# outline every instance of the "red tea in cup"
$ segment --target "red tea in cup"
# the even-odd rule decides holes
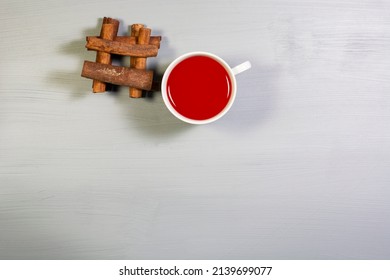
[[[174,116],[183,121],[192,124],[205,124],[213,122],[217,120],[227,113],[233,104],[237,92],[236,75],[251,68],[251,63],[247,61],[232,68],[221,58],[213,54],[206,52],[191,52],[182,55],[174,60],[168,67],[164,73],[161,85],[161,89],[163,100],[167,108]]]
[[[171,105],[178,113],[187,118],[194,120],[206,120],[214,117],[224,110],[232,96],[232,82],[229,73],[223,65],[211,57],[200,55],[191,56],[179,62],[170,73],[166,83],[166,90],[169,101]]]

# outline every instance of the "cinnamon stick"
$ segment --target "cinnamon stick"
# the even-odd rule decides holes
[[[121,42],[132,45],[137,43],[137,37],[133,36],[118,36],[113,40],[120,42]],[[160,43],[162,39],[162,37],[160,36],[150,36],[149,43],[150,45],[154,45],[160,48]]]
[[[108,40],[114,40],[117,34],[119,26],[119,21],[111,18],[104,17],[100,35],[100,38]],[[110,64],[111,62],[111,57],[110,53],[99,51],[98,51],[96,55],[96,62],[104,64]],[[106,89],[106,84],[103,82],[99,80],[94,80],[93,83],[93,92],[95,93],[104,92]]]
[[[132,24],[131,27],[131,37],[134,37],[135,39],[135,40],[136,45],[138,41],[139,31],[140,29],[144,27],[144,25],[142,24]],[[130,66],[131,68],[134,67],[135,63],[135,58],[130,57]]]
[[[116,36],[114,40],[115,42],[119,42],[132,45],[135,45],[137,41],[137,37],[129,36]],[[156,48],[160,48],[160,44],[162,39],[162,36],[151,36],[149,41],[149,45],[153,45],[158,47]],[[88,39],[89,38],[101,38],[98,36],[87,36],[87,41]]]
[[[110,53],[114,54],[130,56],[139,57],[152,57],[157,56],[158,50],[157,46],[148,44],[143,45],[139,44],[134,44],[130,45],[122,42],[107,40],[94,37],[86,37],[87,41],[86,48],[93,50]]]
[[[140,45],[145,45],[149,44],[150,35],[151,33],[151,29],[143,27],[139,29],[139,32],[137,40],[137,44]],[[138,58],[133,58],[133,65],[135,69],[138,69],[142,70],[146,69],[146,58],[142,57],[136,57]],[[130,87],[129,92],[130,97],[134,98],[138,98],[142,97],[142,92],[143,91],[138,88],[136,88]]]
[[[92,79],[97,80],[108,83],[119,85],[127,86],[141,89],[146,90],[151,90],[152,86],[153,75],[153,71],[142,70],[138,69],[119,66],[108,65],[89,61],[84,61],[84,63],[81,76]]]

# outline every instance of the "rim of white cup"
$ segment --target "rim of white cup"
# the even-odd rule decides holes
[[[174,116],[183,121],[192,124],[205,124],[213,122],[219,119],[227,113],[230,109],[235,100],[237,88],[235,75],[233,73],[232,69],[223,59],[216,55],[209,52],[201,51],[193,51],[179,56],[175,60],[170,63],[168,67],[164,73],[162,80],[161,87],[162,96],[165,104],[168,109]],[[202,120],[197,120],[186,117],[177,112],[170,102],[167,93],[166,86],[169,75],[175,66],[180,62],[192,56],[204,56],[212,58],[220,63],[225,69],[228,73],[230,78],[231,84],[231,95],[229,100],[227,104],[221,112],[211,118]]]

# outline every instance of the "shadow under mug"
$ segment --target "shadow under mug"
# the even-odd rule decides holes
[[[227,113],[231,107],[236,97],[237,87],[235,75],[236,75],[251,68],[251,65],[249,61],[247,61],[232,68],[221,58],[211,53],[197,51],[199,52],[192,52],[184,54],[174,60],[168,67],[163,76],[161,87],[162,96],[165,104],[168,109],[174,116],[183,121],[192,124],[205,124],[213,122],[217,120]],[[230,97],[223,109],[211,117],[204,119],[196,119],[190,118],[178,112],[172,104],[170,97],[170,93],[168,89],[168,81],[171,74],[178,64],[190,58],[200,56],[201,56],[210,58],[218,63],[223,67],[229,77],[230,81]],[[187,92],[181,92],[179,93],[185,95]],[[201,93],[199,93],[199,98],[202,98]]]

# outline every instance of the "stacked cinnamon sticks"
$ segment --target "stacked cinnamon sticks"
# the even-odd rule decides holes
[[[142,90],[148,91],[152,90],[153,78],[153,71],[146,70],[146,61],[148,57],[156,57],[160,46],[161,36],[151,36],[151,29],[147,28],[142,24],[133,24],[131,27],[131,36],[117,36],[119,25],[119,21],[111,18],[105,17],[102,24],[100,36],[96,37],[88,36],[87,39],[86,49],[97,51],[96,62],[85,61],[82,70],[81,76],[88,78],[93,79],[93,83],[92,88],[94,93],[106,92],[106,83],[117,85],[129,86],[129,97],[136,98],[142,97]],[[130,67],[116,66],[112,65],[112,58],[111,54],[126,56],[130,56]]]

